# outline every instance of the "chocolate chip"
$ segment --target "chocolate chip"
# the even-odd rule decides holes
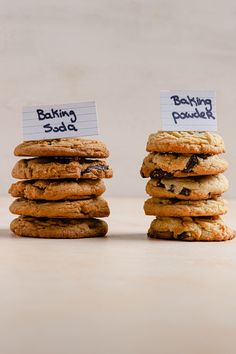
[[[162,180],[158,180],[157,185],[157,187],[164,188],[165,188],[165,185],[160,181]]]
[[[189,234],[186,232],[182,232],[181,234],[177,235],[177,239],[179,240],[183,240],[189,237]]]
[[[207,159],[210,155],[204,154],[199,154],[198,157],[203,159]]]
[[[183,188],[179,194],[181,195],[188,196],[191,194],[191,190],[187,188]]]
[[[93,171],[93,170],[104,171],[109,169],[109,166],[107,165],[93,165],[95,166],[91,166],[87,167],[87,169],[83,171],[82,171],[81,175],[84,175],[86,173]]]
[[[193,167],[199,163],[199,158],[205,159],[210,155],[202,154],[193,154],[189,159],[186,165],[186,166],[182,172],[183,172],[187,173],[192,172]]]
[[[198,156],[194,154],[193,154],[189,159],[187,163],[185,168],[183,170],[183,172],[189,173],[187,172],[192,172],[193,167],[198,164]]]
[[[150,175],[151,178],[164,178],[162,177],[168,178],[173,177],[173,174],[162,170],[163,169],[156,169],[152,171]]]
[[[175,191],[175,186],[172,184],[171,184],[168,190],[168,191],[173,192]]]

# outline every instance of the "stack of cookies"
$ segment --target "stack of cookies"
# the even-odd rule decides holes
[[[96,218],[108,217],[110,212],[107,202],[100,196],[106,191],[102,178],[112,178],[112,170],[103,158],[109,157],[109,152],[104,144],[100,141],[77,138],[62,139],[25,142],[17,146],[14,152],[16,156],[23,156],[34,157],[19,160],[13,168],[12,177],[23,180],[11,185],[9,192],[12,196],[18,198],[10,205],[10,210],[13,214],[22,215],[11,223],[11,229],[16,235],[34,237],[57,238],[78,238],[100,236],[105,236],[108,229],[106,222]]]
[[[146,192],[152,197],[145,202],[144,207],[146,215],[152,215],[156,217],[152,222],[147,235],[152,238],[186,240],[191,241],[195,240],[202,241],[220,241],[232,239],[235,235],[233,230],[226,226],[220,215],[227,212],[227,206],[225,201],[221,198],[221,194],[227,190],[228,186],[228,182],[226,178],[222,173],[227,169],[228,164],[219,154],[224,152],[224,143],[222,138],[218,134],[206,132],[178,131],[160,131],[155,134],[150,135],[147,145],[147,150],[149,153],[145,158],[141,170],[141,175],[145,178],[150,177],[146,187]]]

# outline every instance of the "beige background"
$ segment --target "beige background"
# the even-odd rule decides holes
[[[32,239],[9,237],[9,223],[13,216],[6,212],[11,198],[0,198],[0,270],[1,288],[0,353],[5,354],[134,354],[200,354],[235,354],[236,279],[235,240],[223,243],[191,243],[147,240],[146,231],[152,218],[143,216],[144,182],[139,175],[139,169],[144,156],[147,136],[159,128],[159,90],[165,88],[216,89],[218,102],[219,131],[225,137],[230,165],[229,175],[231,187],[228,197],[236,197],[235,131],[236,101],[236,0],[230,0],[128,0],[0,0],[0,160],[0,194],[6,194],[10,181],[10,171],[15,161],[12,152],[15,145],[21,141],[21,111],[23,105],[29,105],[79,101],[95,99],[98,107],[101,136],[111,150],[110,160],[115,172],[114,180],[107,182],[109,194],[115,196],[140,196],[140,198],[108,198],[112,212],[109,220],[109,237],[105,239],[65,240]],[[225,221],[235,228],[236,203],[232,201]]]
[[[144,196],[144,182],[139,175],[139,168],[145,153],[145,146],[148,134],[159,129],[159,89],[213,89],[217,90],[219,131],[225,139],[228,152],[226,156],[230,162],[229,176],[231,187],[228,197],[236,197],[236,189],[233,184],[236,178],[235,151],[235,135],[234,124],[236,113],[236,78],[235,74],[236,52],[236,2],[232,0],[217,1],[211,0],[198,1],[138,0],[128,1],[116,0],[46,0],[34,1],[30,0],[12,1],[0,0],[0,79],[1,137],[0,141],[1,167],[1,194],[5,194],[10,183],[10,172],[15,160],[12,155],[13,147],[21,141],[21,111],[23,105],[71,102],[96,99],[98,108],[101,134],[100,138],[106,142],[112,152],[110,160],[115,172],[114,180],[107,182],[109,195]]]

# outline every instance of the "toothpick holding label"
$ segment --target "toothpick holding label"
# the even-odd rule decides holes
[[[23,138],[25,141],[30,140],[39,140],[54,139],[70,137],[74,137],[98,135],[98,125],[96,107],[96,103],[93,101],[89,102],[68,104],[44,105],[23,108]]]
[[[215,91],[177,90],[164,90],[160,92],[160,104],[161,112],[162,130],[169,131],[217,131],[216,106],[216,96]]]

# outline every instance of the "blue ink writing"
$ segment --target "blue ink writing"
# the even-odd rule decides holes
[[[190,119],[188,118],[197,119],[211,119],[215,120],[215,118],[212,111],[213,107],[212,106],[212,100],[207,98],[208,99],[205,99],[197,97],[191,97],[187,95],[186,98],[180,98],[180,97],[176,95],[169,98],[173,100],[175,106],[186,105],[190,106],[195,108],[194,111],[189,112],[189,111],[182,109],[184,110],[180,112],[174,111],[172,112],[172,116],[174,120],[175,124],[177,124],[178,119]]]
[[[43,127],[45,131],[45,133],[55,132],[55,133],[59,132],[72,131],[78,131],[78,130],[74,124],[77,120],[77,117],[74,111],[72,110],[67,111],[59,109],[54,109],[53,108],[48,112],[46,112],[42,109],[38,109],[36,110],[38,118],[39,121],[48,120],[54,119],[69,118],[70,123],[68,124],[63,121],[61,121],[59,126],[57,125],[53,125],[50,123],[44,125]]]

